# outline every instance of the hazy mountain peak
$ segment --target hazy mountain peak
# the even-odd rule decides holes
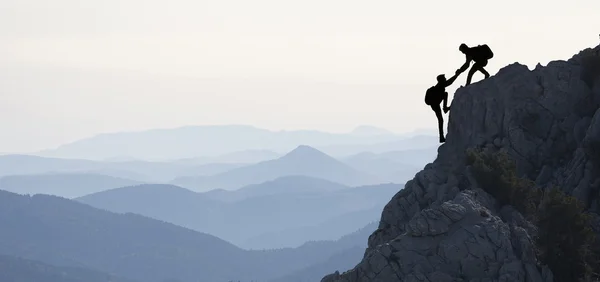
[[[303,157],[307,158],[312,157],[326,157],[328,156],[324,153],[310,146],[306,145],[300,145],[295,148],[295,149],[291,151],[282,158],[299,157]]]
[[[386,130],[370,126],[360,126],[351,133],[331,133],[314,130],[301,130],[273,131],[249,126],[223,125],[221,126],[194,126],[165,129],[156,129],[144,131],[102,134],[62,145],[55,149],[45,150],[35,154],[50,157],[58,157],[79,158],[95,160],[104,160],[108,158],[125,156],[138,159],[159,161],[203,157],[214,157],[226,155],[235,152],[253,150],[266,150],[274,152],[286,152],[300,144],[308,145],[318,148],[325,146],[339,146],[382,143],[402,140],[407,137],[393,134]]]
[[[238,189],[246,185],[263,183],[283,176],[300,175],[323,179],[346,185],[361,185],[380,181],[377,178],[369,174],[358,171],[334,158],[310,146],[304,145],[300,145],[280,158],[238,168],[218,174],[207,177],[181,177],[173,180],[171,183],[197,191],[206,191],[219,188],[227,190]]]

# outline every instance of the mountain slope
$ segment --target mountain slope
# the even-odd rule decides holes
[[[514,207],[504,205],[485,191],[490,191],[490,183],[477,183],[472,167],[468,165],[465,151],[470,148],[483,148],[488,152],[505,151],[516,163],[516,174],[532,181],[544,191],[557,186],[565,192],[578,198],[589,212],[595,222],[599,222],[600,184],[600,149],[600,46],[583,51],[566,61],[552,61],[545,67],[538,65],[533,71],[517,63],[505,67],[492,77],[457,90],[450,113],[446,143],[441,145],[436,160],[421,171],[399,192],[392,198],[383,210],[378,230],[370,236],[365,256],[361,262],[348,272],[331,274],[324,277],[322,282],[388,281],[407,280],[452,281],[553,281],[551,270],[536,258],[536,248],[532,238],[537,232]],[[593,225],[597,234],[599,225]]]
[[[380,153],[393,151],[414,150],[427,149],[438,145],[438,140],[436,135],[431,135],[419,134],[408,137],[402,139],[385,141],[356,144],[338,144],[315,146],[315,148],[331,156],[338,158],[343,158],[363,152]]]
[[[301,270],[297,271],[276,279],[271,280],[268,282],[311,282],[318,281],[325,275],[334,271],[342,272],[351,268],[359,262],[364,254],[364,247],[359,246],[355,246],[336,253],[323,262],[309,266]]]
[[[130,170],[127,170],[127,168],[115,168],[105,167],[107,168],[91,169],[79,169],[69,172],[70,171],[60,172],[52,172],[48,171],[44,173],[53,174],[69,174],[67,173],[76,174],[87,174],[102,175],[112,177],[127,179],[135,181],[139,183],[144,183],[153,182],[157,180],[157,178],[141,173]]]
[[[210,176],[222,173],[241,167],[249,165],[250,164],[232,163],[207,163],[209,164],[194,165],[182,170],[179,175],[184,177],[195,176]]]
[[[374,160],[388,160],[395,163],[405,165],[414,165],[421,166],[433,161],[437,155],[438,146],[424,148],[388,151],[378,153],[368,152],[364,152],[346,157],[341,159],[344,163],[349,162],[355,164],[362,162]]]
[[[273,193],[260,194],[237,201],[225,202],[208,197],[203,193],[196,193],[173,185],[144,185],[115,189],[75,199],[95,207],[121,213],[128,212],[135,213],[211,234],[240,246],[248,239],[269,232],[279,232],[287,229],[318,224],[349,213],[379,208],[380,210],[387,199],[403,186],[396,184],[381,185],[339,189],[337,184],[333,189],[312,190],[302,193]],[[268,192],[273,183],[265,183]],[[261,191],[260,185],[251,189]],[[288,241],[298,240],[297,236]],[[278,188],[283,190],[287,188],[283,186]],[[239,191],[230,191],[233,194]]]
[[[357,170],[366,172],[386,181],[396,183],[404,183],[411,178],[427,164],[434,160],[437,150],[436,148],[429,148],[425,149],[419,149],[378,153],[365,152],[340,159],[347,165]]]
[[[104,134],[81,140],[52,149],[37,154],[50,157],[64,157],[92,159],[104,159],[124,155],[144,159],[180,159],[192,156],[211,156],[228,154],[236,151],[253,150],[268,150],[276,152],[283,152],[291,150],[301,144],[316,146],[335,144],[369,144],[403,139],[402,136],[391,134],[380,134],[376,136],[365,136],[353,134],[335,134],[316,131],[271,131],[243,125],[227,125],[223,126],[193,126],[169,129],[158,129],[146,131]]]
[[[184,177],[173,180],[172,184],[188,188],[197,191],[206,191],[214,189],[221,189],[228,190],[237,189],[243,186],[261,183],[285,176],[298,175],[314,177],[352,186],[371,184],[379,182],[375,177],[358,171],[349,167],[337,160],[311,147],[302,145],[282,157],[277,159],[235,169],[217,175],[206,177]]]
[[[268,150],[245,150],[243,151],[238,151],[221,155],[215,156],[208,156],[196,157],[173,160],[171,162],[179,164],[194,165],[205,165],[214,163],[219,164],[251,164],[278,158],[281,154]]]
[[[283,176],[270,181],[258,184],[252,184],[233,191],[220,189],[202,193],[202,195],[215,200],[226,202],[235,202],[254,197],[274,195],[290,195],[308,193],[315,193],[330,192],[345,189],[350,187],[344,185],[322,179],[314,178],[306,176]]]
[[[197,193],[177,186],[161,184],[144,184],[119,188],[91,194],[76,198],[73,200],[95,207],[118,213],[126,213],[130,212],[177,224],[177,223],[194,221],[199,217],[201,218],[213,216],[213,210],[219,204]]]
[[[0,176],[28,174],[36,174],[45,173],[53,171],[57,172],[66,171],[71,171],[79,169],[97,169],[101,167],[99,162],[85,160],[71,159],[48,158],[26,155],[0,155]]]
[[[57,173],[76,173],[99,174],[116,177],[121,177],[127,175],[134,177],[133,179],[142,182],[166,182],[178,176],[192,166],[189,165],[169,163],[138,161],[122,161],[118,162],[96,161],[77,159],[69,159],[53,158],[25,155],[2,155],[0,158],[0,176]]]
[[[135,215],[129,214],[120,215],[95,209],[83,204],[56,197],[43,195],[21,196],[0,190],[0,225],[12,227],[0,232],[0,253],[23,257],[56,265],[83,267],[89,267],[142,281],[159,281],[170,278],[179,278],[189,280],[202,277],[209,281],[232,279],[245,275],[257,275],[245,259],[245,251],[215,237]],[[216,256],[216,253],[227,257]],[[227,264],[227,269],[222,268]]]
[[[0,255],[0,281],[5,282],[105,282],[109,281],[114,282],[135,282],[132,280],[119,278],[109,274],[81,268],[67,267],[59,267],[50,265],[40,262],[15,257]]]
[[[177,279],[183,281],[199,281],[215,282],[246,279],[251,280],[266,280],[281,276],[308,266],[312,263],[323,261],[326,257],[347,247],[347,245],[328,242],[306,245],[300,248],[268,251],[246,251],[218,238],[160,221],[133,214],[117,214],[101,210],[67,199],[46,195],[24,196],[0,190],[0,226],[11,226],[0,231],[0,254],[38,261],[48,264],[63,267],[75,267],[91,269],[141,281],[152,282],[162,282],[169,279]]]
[[[330,256],[324,261],[316,263],[297,271],[295,271],[284,276],[274,279],[268,282],[308,282],[317,281],[324,275],[333,271],[344,271],[350,269],[358,262],[361,260],[364,254],[364,249],[366,245],[366,240],[373,231],[377,229],[377,223],[373,222],[349,234],[343,236],[335,241],[335,244],[346,246],[343,250],[336,252]]]
[[[46,194],[55,195],[68,198],[73,198],[114,188],[138,184],[139,182],[127,179],[108,176],[104,175],[77,173],[57,173],[55,174],[21,175],[3,176],[0,180],[0,189],[21,194]]]
[[[299,246],[308,241],[334,240],[341,236],[357,230],[366,224],[377,219],[381,213],[383,205],[374,208],[345,213],[342,215],[325,220],[327,221],[316,222],[309,226],[302,226],[274,232],[267,232],[251,238],[238,245],[247,249],[265,249],[272,248],[295,247]]]

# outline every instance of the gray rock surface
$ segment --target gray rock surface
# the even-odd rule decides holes
[[[548,281],[552,281],[552,272],[536,260],[532,239],[537,230],[520,213],[508,206],[498,208],[495,199],[482,190],[470,174],[470,169],[465,163],[465,149],[478,147],[493,150],[506,150],[517,162],[518,175],[530,178],[543,188],[554,184],[586,203],[589,209],[598,213],[600,209],[600,85],[600,45],[592,49],[585,49],[567,61],[552,61],[546,67],[539,65],[532,71],[517,62],[502,68],[496,75],[457,90],[449,117],[447,140],[438,150],[438,158],[432,163],[427,165],[392,198],[383,210],[379,227],[369,238],[364,257],[356,267],[344,273],[335,272],[324,277],[321,282],[434,281]]]

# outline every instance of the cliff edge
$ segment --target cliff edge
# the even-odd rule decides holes
[[[552,61],[546,66],[537,65],[533,71],[517,62],[502,68],[496,75],[457,90],[449,117],[447,140],[438,150],[438,155],[434,162],[427,165],[394,196],[383,210],[378,229],[371,235],[362,261],[352,269],[341,274],[337,272],[324,277],[321,282],[407,281],[554,281],[552,270],[541,262],[536,254],[534,238],[536,227],[511,205],[501,205],[475,178],[465,152],[469,149],[478,148],[493,152],[504,151],[515,161],[517,176],[530,180],[543,190],[555,186],[580,200],[591,215],[595,232],[600,230],[600,57],[600,45],[580,52],[568,60]]]

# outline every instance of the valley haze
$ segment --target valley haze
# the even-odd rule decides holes
[[[23,279],[34,276],[49,282],[54,273],[66,273],[65,281],[93,280],[100,276],[110,276],[116,281],[189,281],[198,277],[212,281],[238,280],[247,277],[273,282],[283,281],[294,282],[318,279],[332,270],[349,268],[360,259],[369,235],[376,229],[377,220],[389,198],[402,189],[406,180],[436,157],[435,136],[422,130],[399,135],[373,126],[360,126],[350,133],[338,134],[315,131],[290,131],[274,132],[249,126],[199,126],[139,132],[104,134],[33,154],[0,154],[0,200],[5,202],[5,216],[0,219],[11,230],[0,239],[12,244],[0,248],[0,267],[10,266],[12,277]],[[218,260],[205,264],[215,253],[233,257],[240,262],[236,271]],[[119,260],[125,252],[134,252],[142,255]],[[24,232],[32,231],[46,236],[19,236]],[[36,252],[28,252],[20,247],[32,244]],[[159,257],[164,257],[172,262],[159,266]],[[36,221],[44,226],[24,227]],[[91,230],[105,230],[97,234],[88,234]],[[76,251],[84,249],[90,254],[83,255]],[[51,245],[62,246],[67,249],[57,249]],[[129,248],[116,248],[125,243]],[[98,244],[101,235],[105,243]],[[53,226],[59,230],[49,229],[45,226]]]

